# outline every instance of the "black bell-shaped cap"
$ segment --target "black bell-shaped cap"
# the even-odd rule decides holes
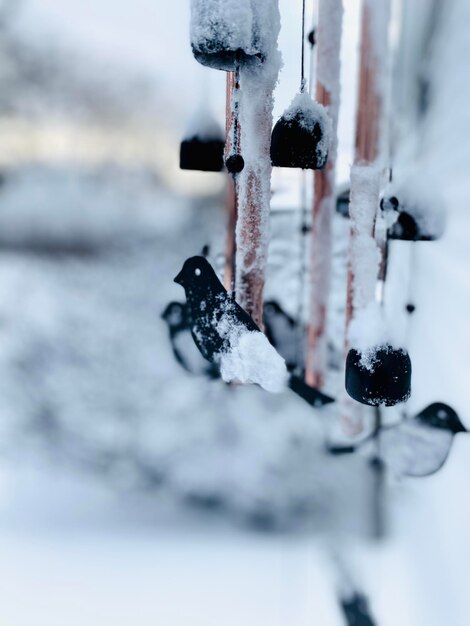
[[[223,170],[224,166],[224,154],[225,138],[222,129],[206,106],[202,103],[193,114],[184,138],[180,146],[180,168],[184,170],[193,170],[219,172]]]
[[[192,45],[192,50],[194,58],[203,65],[212,68],[227,71],[235,71],[239,67],[254,65],[256,63],[261,63],[264,59],[263,55],[259,52],[250,54],[240,48],[234,49],[229,49],[224,47],[224,42],[219,40],[214,40],[198,45]]]
[[[224,142],[220,140],[203,140],[196,137],[182,141],[180,147],[180,169],[187,170],[193,170],[217,172],[223,171],[224,163]]]
[[[322,169],[326,164],[329,148],[331,123],[325,108],[321,105],[313,101],[307,93],[301,93],[296,96],[290,106],[276,123],[272,132],[270,153],[273,166],[308,169]]]
[[[387,345],[378,347],[369,352],[364,359],[364,354],[355,349],[351,349],[347,355],[345,377],[346,392],[355,400],[363,404],[374,406],[381,405],[392,406],[409,398],[411,391],[411,362],[408,353],[404,350]]]
[[[227,71],[234,71],[240,67],[259,65],[265,60],[271,50],[279,28],[279,16],[277,2],[256,0],[190,0],[191,14],[190,34],[192,51],[196,60],[204,66]]]

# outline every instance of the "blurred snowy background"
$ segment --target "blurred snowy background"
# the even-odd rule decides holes
[[[189,1],[129,0],[4,0],[0,5],[0,532],[0,621],[5,624],[178,626],[316,624],[336,626],[345,623],[337,602],[338,584],[330,549],[347,552],[358,586],[367,594],[379,626],[469,626],[470,503],[466,496],[470,462],[470,441],[457,440],[444,471],[431,478],[388,485],[388,535],[380,544],[370,538],[371,475],[365,462],[328,459],[323,450],[324,424],[332,414],[326,408],[321,418],[290,394],[273,397],[256,388],[232,388],[186,375],[174,360],[161,313],[169,300],[183,298],[173,279],[185,258],[210,244],[216,263],[224,240],[224,175],[179,172],[178,144],[192,110],[209,92],[214,114],[224,122],[225,75],[201,68],[192,58],[188,39]],[[453,0],[439,13],[437,33],[426,48],[428,16],[440,3],[415,1],[405,24],[416,29],[401,57],[405,93],[394,94],[395,119],[403,138],[396,167],[413,165],[424,185],[433,186],[447,209],[447,231],[440,242],[416,245],[412,288],[417,310],[408,333],[414,372],[410,414],[436,400],[451,403],[470,427],[468,406],[470,285],[468,279],[470,131],[467,66],[470,16],[467,0]],[[352,154],[359,1],[347,0],[344,25],[339,181],[347,181]],[[281,289],[290,278],[283,259],[287,250],[296,258],[298,219],[274,216],[267,296],[278,297],[289,312],[295,312],[295,278],[292,293]],[[283,69],[276,95],[276,117],[297,91],[300,2],[281,0]],[[391,287],[408,283],[409,244],[395,243],[391,251]],[[273,187],[289,191],[272,202],[288,209],[301,181],[277,172]],[[416,93],[419,75],[431,92],[429,109],[414,135]],[[334,297],[339,316],[331,323],[332,344],[342,345],[337,330],[343,304],[339,290]],[[337,243],[335,281],[344,282],[344,242]],[[345,220],[338,218],[335,229],[344,234]],[[341,387],[340,375],[330,391]]]

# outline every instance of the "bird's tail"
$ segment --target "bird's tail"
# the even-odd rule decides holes
[[[309,385],[300,377],[292,373],[290,376],[288,385],[291,390],[299,396],[311,406],[317,408],[318,408],[335,401],[335,399],[323,393],[319,390]]]

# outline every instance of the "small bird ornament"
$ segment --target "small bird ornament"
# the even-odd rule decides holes
[[[191,332],[195,344],[205,359],[219,367],[223,380],[227,382],[236,381],[243,383],[254,383],[271,392],[281,392],[289,387],[312,406],[321,406],[335,400],[309,386],[300,378],[289,374],[285,362],[250,316],[235,300],[232,294],[226,291],[207,259],[200,256],[195,256],[186,260],[182,269],[174,280],[185,289],[187,309]]]
[[[439,402],[430,404],[414,417],[406,418],[398,424],[382,427],[379,431],[368,436],[359,443],[345,446],[330,446],[329,451],[334,454],[347,454],[355,452],[360,449],[367,450],[367,446],[373,439],[376,441],[380,456],[392,473],[399,477],[424,477],[432,475],[442,468],[450,454],[455,435],[461,433],[468,432],[457,414],[449,405]]]

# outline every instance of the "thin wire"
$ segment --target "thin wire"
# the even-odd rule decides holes
[[[302,5],[302,30],[301,53],[301,78],[300,91],[302,94],[305,90],[305,81],[304,64],[305,32],[305,12],[306,0],[303,0]]]
[[[309,230],[307,220],[308,211],[307,204],[306,171],[302,169],[301,176],[301,184],[300,188],[301,194],[301,215],[300,238],[299,280],[299,288],[297,310],[297,320],[296,355],[297,373],[301,374],[304,367],[304,334],[305,282],[307,274],[306,256],[307,254],[307,234]]]
[[[306,256],[307,252],[307,235],[309,228],[307,220],[308,216],[307,201],[306,174],[305,170],[302,170],[301,181],[301,214],[300,239],[299,287],[297,317],[296,359],[297,365],[296,369],[297,373],[301,374],[305,366],[304,361],[304,336],[305,332],[304,328],[305,288],[305,282],[307,274]],[[301,81],[300,90],[302,94],[305,90],[306,83],[304,74],[305,62],[305,12],[306,2],[303,0],[302,7],[302,33],[301,56]],[[312,69],[313,47],[310,51],[310,71],[312,74]],[[312,84],[312,77],[311,75],[310,85]]]
[[[234,104],[233,107],[234,111],[233,130],[233,146],[236,154],[240,153],[240,132],[239,126],[240,108],[240,104],[239,100],[240,96],[240,65],[239,58],[237,52],[237,57],[235,69],[235,82],[233,96],[232,95]]]

